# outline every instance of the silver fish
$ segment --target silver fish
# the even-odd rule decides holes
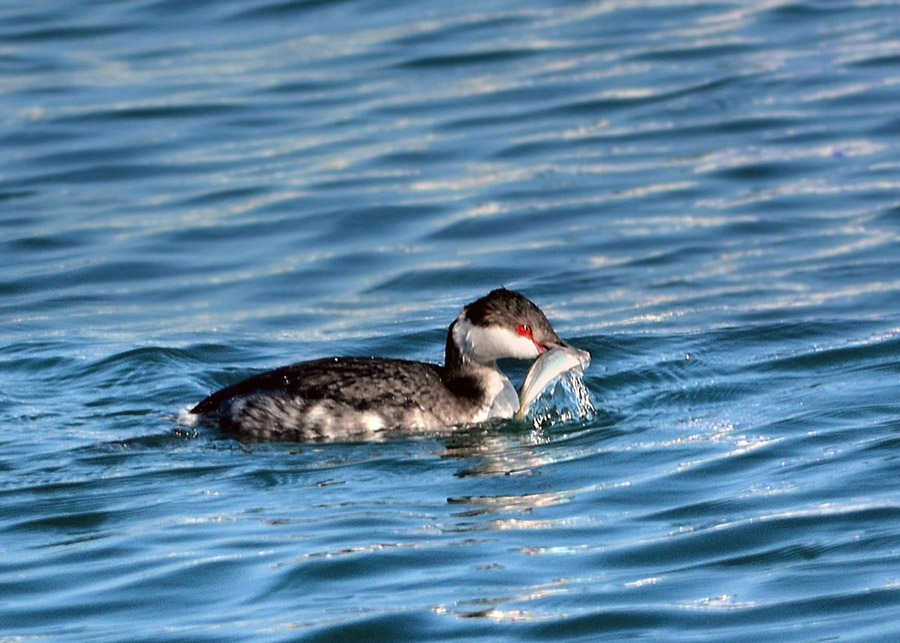
[[[567,345],[563,345],[552,349],[542,354],[537,358],[528,371],[523,382],[520,395],[520,404],[515,416],[520,419],[525,416],[532,402],[540,396],[548,386],[558,377],[567,372],[581,374],[590,363],[590,353]]]

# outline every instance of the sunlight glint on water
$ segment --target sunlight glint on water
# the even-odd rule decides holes
[[[238,1],[188,4],[157,0],[69,3],[50,0],[0,8],[0,427],[0,625],[0,637],[82,640],[177,638],[181,640],[692,640],[895,640],[899,634],[898,461],[900,213],[897,176],[900,14],[893,2],[657,3],[409,3]],[[267,368],[328,355],[378,355],[441,362],[447,327],[464,304],[500,285],[520,290],[541,306],[561,336],[593,356],[584,377],[561,382],[537,402],[529,422],[496,422],[433,435],[388,434],[379,441],[333,444],[253,444],[172,420],[212,391]],[[528,366],[509,366],[517,382]]]

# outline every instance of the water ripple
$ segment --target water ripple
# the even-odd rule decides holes
[[[0,538],[4,634],[14,637],[100,638],[126,627],[134,638],[483,639],[744,639],[755,636],[894,640],[897,633],[897,398],[899,208],[896,197],[898,16],[893,2],[592,2],[568,5],[492,2],[466,7],[431,1],[383,7],[357,0],[83,3],[78,8],[54,0],[0,8],[0,144],[0,423]],[[279,364],[331,354],[388,355],[440,362],[446,329],[464,303],[499,284],[521,289],[539,303],[562,335],[594,356],[584,380],[596,412],[579,420],[492,424],[442,434],[385,436],[384,442],[319,445],[256,444],[176,424],[172,418],[215,388]]]

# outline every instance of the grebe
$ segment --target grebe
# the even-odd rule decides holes
[[[533,359],[552,348],[565,345],[540,309],[522,294],[501,287],[465,306],[448,328],[444,365],[389,358],[335,357],[297,363],[256,375],[211,394],[191,410],[197,421],[260,440],[311,441],[353,439],[392,429],[426,430],[480,422],[493,418],[512,418],[519,407],[519,397],[508,377],[499,370],[495,361],[501,358]]]

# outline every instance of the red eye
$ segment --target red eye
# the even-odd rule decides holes
[[[519,324],[516,329],[518,334],[527,337],[532,338],[532,332],[531,327],[527,325]]]

